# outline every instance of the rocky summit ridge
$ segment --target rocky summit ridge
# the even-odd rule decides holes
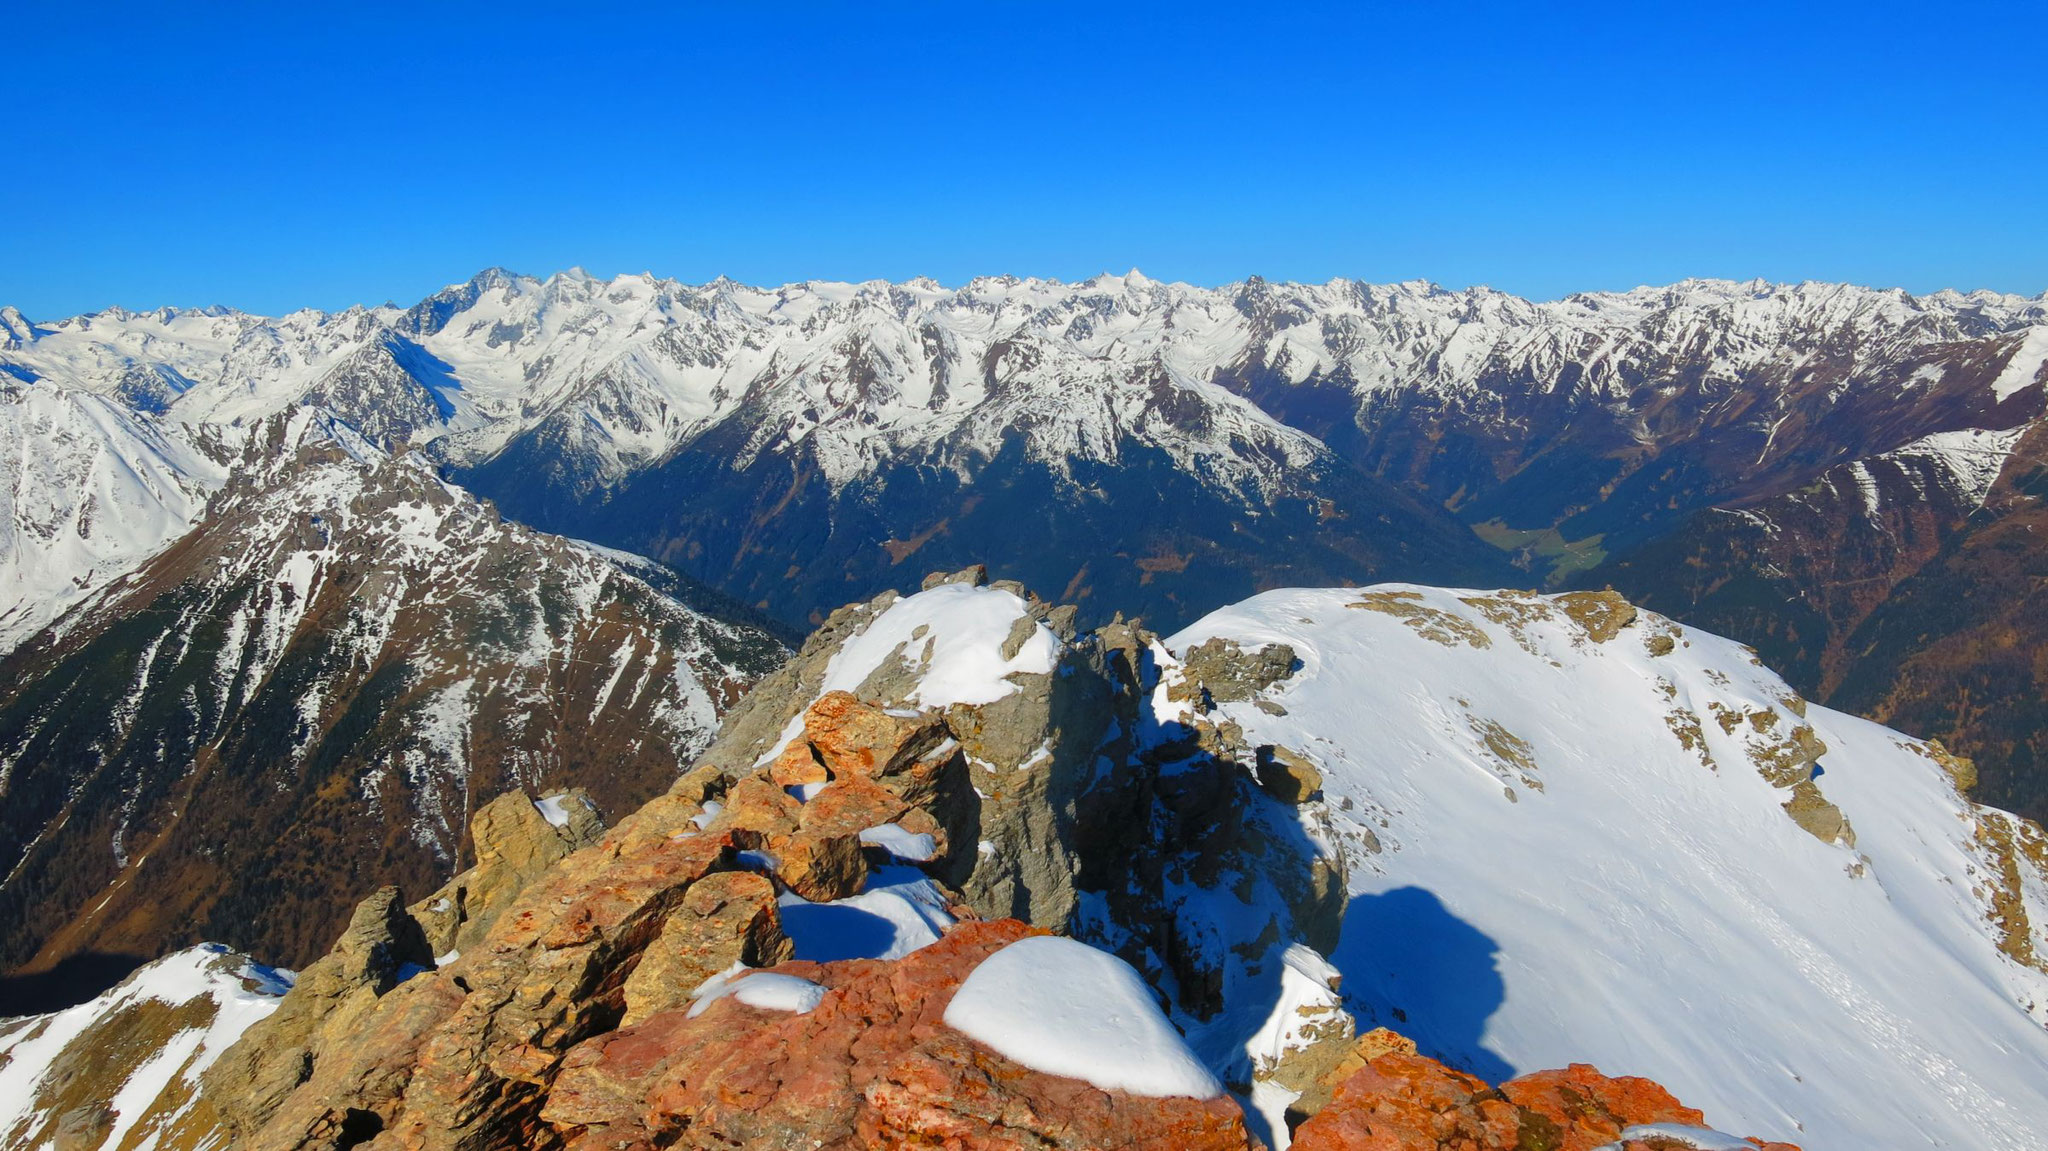
[[[270,1007],[200,1054],[170,1026],[158,1079],[63,1073],[134,993],[0,1028],[0,1073],[28,1103],[0,1116],[9,1145],[125,1148],[1158,1147],[1613,1148],[2027,1146],[2044,1113],[2048,860],[2040,827],[1966,800],[1968,765],[1944,751],[1803,702],[1740,647],[1597,592],[1563,596],[1392,586],[1267,593],[1164,637],[1122,618],[1082,631],[1073,611],[971,570],[843,608],[726,715],[718,737],[666,792],[606,829],[580,795],[505,795],[473,816],[474,866],[419,899],[385,888],[362,902],[331,952],[296,976],[237,992],[235,959],[189,1003],[260,994]],[[1104,1041],[1135,1053],[1112,1067],[1093,1057]]]

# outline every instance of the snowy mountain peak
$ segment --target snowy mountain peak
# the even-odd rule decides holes
[[[0,306],[0,348],[19,348],[33,341],[38,334],[34,325],[14,306]]]

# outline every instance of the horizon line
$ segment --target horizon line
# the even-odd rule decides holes
[[[711,289],[723,284],[769,293],[812,287],[850,288],[930,286],[927,291],[954,296],[990,281],[1067,288],[1086,287],[1105,280],[1129,283],[1134,278],[1149,286],[1216,292],[1258,284],[1279,287],[1327,287],[1338,285],[1384,288],[1427,289],[1429,294],[1501,296],[1540,306],[1586,298],[1625,297],[1644,292],[1668,291],[1695,285],[1765,288],[1755,299],[1784,290],[1811,286],[1856,289],[1877,294],[1895,294],[1914,300],[1953,296],[1968,299],[1982,296],[2048,304],[2048,289],[2033,295],[1984,287],[1965,289],[1949,286],[1922,292],[1845,280],[1813,279],[1779,280],[1758,276],[1742,279],[1714,276],[1692,276],[1664,283],[1641,283],[1625,289],[1584,289],[1544,298],[1498,289],[1482,282],[1454,288],[1429,278],[1377,281],[1339,275],[1325,280],[1268,279],[1256,273],[1215,284],[1150,278],[1135,266],[1121,274],[1103,271],[1082,279],[1068,280],[1053,276],[1021,276],[1010,273],[984,273],[952,286],[926,274],[894,280],[879,276],[860,280],[821,278],[790,280],[777,284],[748,282],[722,273],[708,280],[692,282],[646,270],[602,276],[575,264],[540,277],[491,264],[465,279],[450,282],[407,305],[390,298],[375,304],[358,302],[331,309],[309,305],[275,313],[258,312],[222,303],[199,305],[164,304],[140,309],[119,304],[45,319],[34,317],[0,300],[0,311],[15,314],[31,325],[118,313],[137,316],[159,313],[232,313],[271,320],[307,313],[331,316],[389,308],[407,309],[496,274],[542,286],[564,280],[610,283],[631,279],[695,290]]]

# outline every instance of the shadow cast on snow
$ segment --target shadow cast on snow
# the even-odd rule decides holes
[[[1433,892],[1413,886],[1351,897],[1346,909],[1339,945],[1332,959],[1342,972],[1345,1002],[1363,1030],[1382,1025],[1414,1039],[1422,1053],[1495,1084],[1515,1076],[1514,1067],[1484,1044],[1485,1024],[1504,1001],[1506,988],[1497,963],[1498,944],[1482,931],[1453,914]]]

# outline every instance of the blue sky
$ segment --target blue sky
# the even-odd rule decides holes
[[[41,318],[112,306],[229,304],[262,312],[415,298],[493,264],[539,274],[566,267],[767,282],[1013,273],[1074,279],[1135,266],[1156,277],[1214,284],[1249,276],[1483,283],[1538,297],[1703,276],[1836,279],[1919,290],[1983,287],[2034,294],[2048,287],[2048,5],[1715,4],[1675,13],[1658,4],[1065,4],[487,5],[49,5],[9,5],[5,167],[0,183],[0,299]]]

